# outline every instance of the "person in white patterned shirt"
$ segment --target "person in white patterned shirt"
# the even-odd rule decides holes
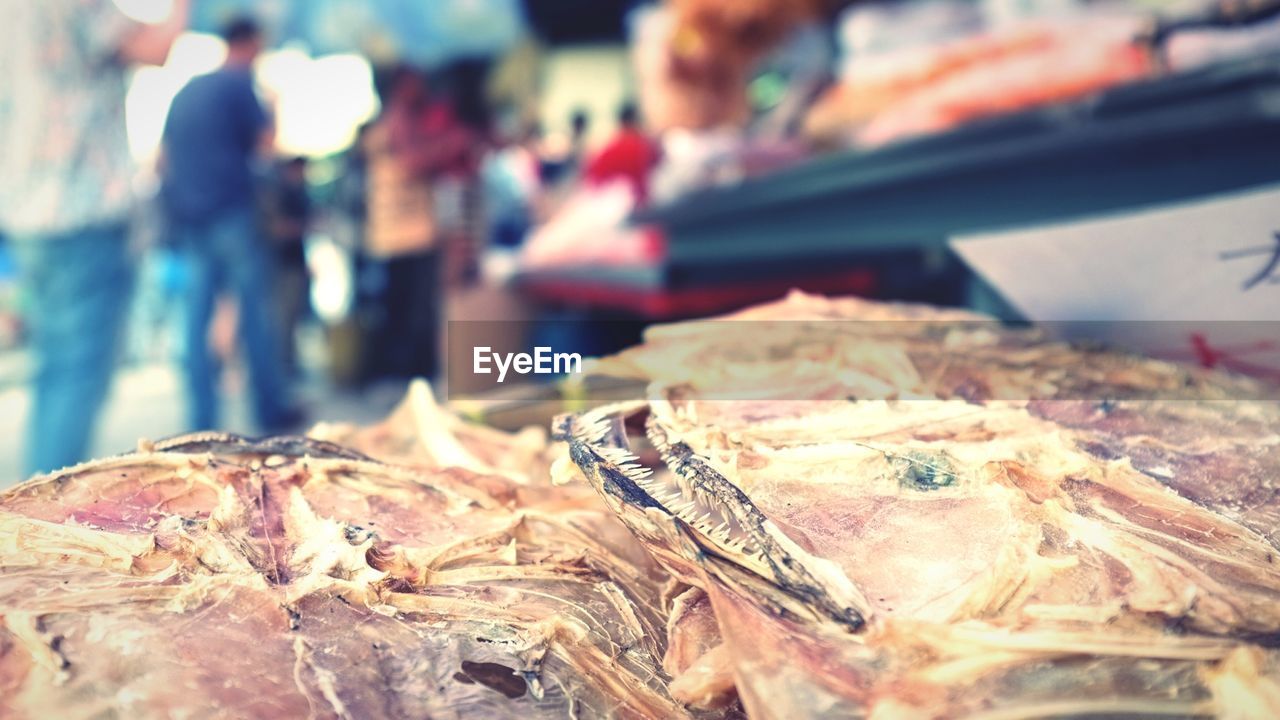
[[[6,30],[0,54],[0,229],[12,244],[28,305],[27,318],[35,363],[25,469],[31,473],[54,470],[84,460],[94,424],[107,395],[132,272],[127,250],[132,171],[124,117],[127,68],[132,63],[161,64],[187,20],[187,0],[174,0],[168,20],[153,25],[132,21],[110,0],[22,0],[0,4],[0,26]]]

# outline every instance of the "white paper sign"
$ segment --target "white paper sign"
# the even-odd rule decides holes
[[[1280,379],[1280,231],[1280,186],[1088,220],[1021,230],[952,238],[952,247],[979,274],[1030,320],[1074,323],[1097,321],[1119,322],[1112,330],[1127,336],[1098,338],[1122,342],[1153,354],[1237,369],[1252,374]]]

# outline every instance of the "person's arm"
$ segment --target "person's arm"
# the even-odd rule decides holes
[[[117,49],[117,58],[123,62],[156,65],[163,65],[175,40],[186,28],[189,12],[189,0],[172,0],[171,10],[166,20],[153,24],[135,23],[126,32]]]
[[[257,151],[260,156],[265,157],[269,157],[275,152],[276,140],[276,126],[273,118],[267,117],[263,122],[262,126],[257,135]]]
[[[251,101],[253,108],[250,113],[251,121],[256,127],[254,131],[257,143],[256,150],[260,157],[269,158],[275,154],[278,129],[277,124],[280,100],[278,94],[271,90],[264,90],[261,95],[256,91],[252,93]]]
[[[274,120],[267,111],[254,88],[251,80],[239,87],[234,99],[233,106],[236,112],[237,131],[241,145],[245,152],[252,156],[269,157],[273,151],[275,140]]]

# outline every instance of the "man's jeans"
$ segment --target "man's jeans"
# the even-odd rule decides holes
[[[250,206],[227,211],[212,220],[202,223],[176,223],[174,228],[179,245],[188,257],[188,281],[185,326],[185,378],[189,395],[189,424],[193,430],[219,428],[219,389],[221,369],[209,343],[209,330],[217,298],[221,292],[230,292],[237,303],[239,337],[247,358],[255,418],[261,430],[268,432],[279,430],[289,419],[290,405],[282,362],[279,356],[272,296],[273,278],[270,254],[259,231],[255,212]]]
[[[48,472],[85,460],[94,426],[108,393],[131,287],[131,268],[127,251],[127,229],[122,223],[48,236],[13,236],[12,244],[29,305],[27,316],[34,362],[33,393],[24,470],[28,473]]]

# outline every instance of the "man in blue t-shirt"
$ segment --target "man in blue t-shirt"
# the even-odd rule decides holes
[[[209,329],[218,295],[225,291],[237,300],[239,336],[247,357],[254,411],[261,430],[270,433],[288,430],[301,419],[289,401],[270,295],[273,280],[270,251],[259,229],[253,168],[258,152],[269,144],[270,125],[254,90],[252,64],[262,48],[261,30],[252,19],[242,18],[231,21],[222,32],[228,47],[226,61],[218,70],[192,79],[174,98],[165,124],[162,196],[177,242],[190,260],[185,336],[185,373],[189,396],[189,421],[192,430],[218,428],[218,391],[220,368],[209,344]]]

